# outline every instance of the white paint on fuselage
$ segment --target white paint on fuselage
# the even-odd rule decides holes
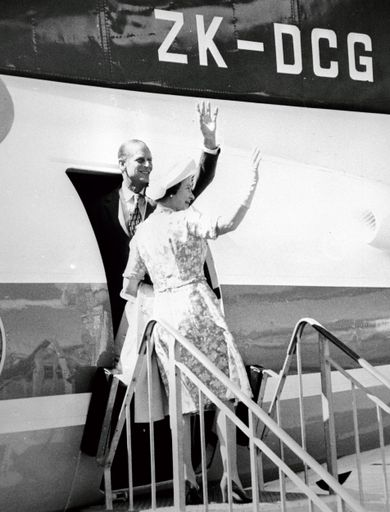
[[[321,396],[321,378],[320,373],[308,373],[302,375],[302,381],[303,393],[305,397],[317,396]],[[292,400],[298,398],[299,380],[298,375],[289,375],[286,380],[281,397],[282,400]],[[369,388],[381,385],[380,381],[363,369],[359,369],[348,370],[348,373],[365,387]],[[346,391],[350,391],[351,387],[350,383],[343,375],[336,371],[332,371],[332,389],[334,393],[341,393]],[[264,402],[269,402],[272,398],[278,382],[278,378],[268,378],[264,398]],[[380,366],[376,366],[375,370],[389,379],[390,375],[390,365],[384,365]]]
[[[13,399],[0,401],[0,435],[9,433],[24,432],[71,427],[85,424],[90,398],[90,393],[79,393],[75,394],[69,394],[50,396]]]
[[[390,182],[387,166],[390,156],[386,135],[389,131],[390,118],[384,115],[245,103],[215,100],[219,108],[218,131],[222,149],[215,180],[198,201],[200,207],[211,212],[228,210],[242,198],[242,188],[247,179],[251,147],[259,145],[263,153],[260,181],[254,202],[245,220],[235,232],[220,238],[212,245],[221,284],[256,284],[330,286],[383,286],[390,281],[390,259],[387,251],[377,249],[367,243],[371,235],[361,221],[362,212],[373,211],[379,221],[390,213]],[[116,90],[7,76],[2,76],[15,104],[15,118],[11,131],[0,145],[1,193],[1,216],[10,220],[0,225],[0,239],[7,241],[0,246],[0,282],[105,282],[104,274],[95,238],[80,200],[65,172],[69,167],[115,172],[117,148],[123,140],[134,137],[145,140],[154,152],[154,173],[162,172],[168,164],[185,153],[197,158],[200,152],[201,140],[196,120],[194,98]]]

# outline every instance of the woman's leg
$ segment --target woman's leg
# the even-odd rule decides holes
[[[229,449],[231,479],[241,486],[240,478],[238,474],[237,463],[236,436],[236,426],[227,418],[226,424],[224,416],[219,409],[216,416],[216,424],[218,437],[220,446],[220,450],[223,467],[223,471],[227,476],[228,466],[228,451]],[[233,411],[234,405],[229,401],[224,403]]]
[[[195,487],[197,487],[196,476],[192,465],[191,454],[191,414],[183,414],[183,446],[184,468],[184,474],[185,480],[189,481]]]
[[[228,457],[229,455],[230,467],[230,476],[232,484],[232,493],[234,502],[241,503],[246,503],[251,501],[243,489],[241,481],[238,473],[237,462],[236,435],[236,427],[229,419],[225,419],[224,414],[218,410],[216,420],[217,434],[219,439],[221,456],[223,467],[223,475],[221,481],[222,500],[227,502],[228,494]],[[233,410],[233,404],[230,402],[225,402],[229,409]]]

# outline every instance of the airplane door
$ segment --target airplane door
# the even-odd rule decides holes
[[[88,171],[77,169],[68,169],[66,172],[80,197],[90,221],[98,244],[104,266],[110,299],[114,337],[116,335],[124,310],[125,302],[119,295],[122,285],[122,273],[127,262],[128,254],[128,238],[117,221],[117,211],[112,211],[110,204],[110,197],[121,184],[122,178],[119,173]]]

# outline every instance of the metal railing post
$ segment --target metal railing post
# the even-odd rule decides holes
[[[286,508],[286,488],[285,473],[283,472],[281,466],[278,470],[279,474],[280,488],[281,512],[285,512]],[[280,428],[282,428],[281,421],[280,401],[278,400],[276,404],[276,411],[277,423]],[[281,460],[285,463],[284,452],[284,444],[282,439],[279,439],[280,455]]]
[[[134,502],[133,483],[133,479],[132,456],[132,450],[131,427],[131,412],[130,405],[126,405],[125,411],[126,423],[126,441],[128,457],[128,476],[129,494],[128,498],[129,504],[128,510],[133,512],[134,508]]]
[[[231,457],[230,452],[231,448],[227,442],[228,438],[228,423],[229,419],[225,413],[221,413],[222,421],[221,428],[223,432],[223,437],[226,444],[225,448],[226,462],[226,466],[224,466],[224,471],[226,471],[227,477],[227,488],[228,508],[229,512],[233,512],[233,500],[232,489],[231,470],[232,466],[231,465]]]
[[[105,502],[106,510],[109,511],[113,510],[113,497],[112,490],[111,471],[111,467],[109,466],[105,466],[103,472],[105,488]]]
[[[174,496],[174,506],[176,511],[181,512],[185,512],[185,493],[184,470],[183,439],[183,423],[182,410],[181,387],[181,371],[176,365],[176,361],[180,360],[179,348],[175,338],[172,335],[172,340],[169,346],[169,388],[170,398],[169,402],[170,416],[170,420],[172,435],[172,450],[173,472]]]
[[[104,465],[108,444],[109,434],[111,427],[111,419],[113,410],[118,387],[118,381],[115,377],[111,376],[109,395],[107,401],[105,414],[103,419],[102,428],[100,435],[97,451],[96,457],[98,464]]]
[[[307,452],[306,431],[305,417],[304,404],[304,398],[303,381],[302,374],[303,376],[302,361],[302,352],[301,354],[302,342],[301,338],[302,330],[297,333],[296,349],[297,367],[298,379],[299,401],[300,426],[301,438],[301,444],[303,449]],[[309,481],[308,476],[308,467],[304,462],[304,480],[307,485]],[[308,508],[309,512],[313,512],[313,504],[309,499],[308,504]]]
[[[151,355],[152,347],[151,337],[148,337],[147,340],[146,354],[147,364],[147,377],[148,399],[149,432],[150,460],[151,488],[151,506],[153,511],[156,510],[156,479],[155,456],[154,428],[153,411],[153,375]]]
[[[208,493],[207,470],[206,438],[205,431],[204,403],[203,395],[200,389],[199,392],[199,408],[200,430],[200,435],[201,457],[202,479],[202,484],[204,505],[203,512],[208,512]]]
[[[358,414],[357,409],[356,386],[352,381],[351,383],[352,405],[354,432],[355,445],[356,463],[360,502],[363,506],[364,504],[363,479],[362,478],[361,455],[359,433]]]
[[[253,412],[248,410],[249,422],[249,429],[250,435],[249,439],[250,459],[251,474],[252,496],[253,511],[257,512],[259,503],[259,476],[258,472],[259,468],[257,459],[259,455],[257,448],[254,443],[254,439],[256,435],[254,424]]]
[[[330,352],[328,339],[319,333],[319,343],[320,365],[321,379],[322,401],[322,411],[324,427],[327,465],[328,471],[334,478],[338,479],[337,466],[337,456],[336,439],[334,415],[331,376],[331,369],[329,361]],[[330,493],[334,493],[333,492],[330,488]]]
[[[264,475],[263,456],[260,450],[256,449],[256,455],[257,453],[256,461],[257,465],[258,485],[258,491],[259,493],[264,490]],[[266,386],[267,381],[270,376],[269,371],[263,370],[263,377],[261,381],[258,397],[257,404],[261,407],[263,407],[263,404]],[[258,431],[260,421],[257,419],[255,433]],[[264,432],[264,425],[261,426],[261,431]]]
[[[381,456],[383,477],[384,492],[385,498],[385,502],[386,510],[390,509],[389,508],[389,490],[387,474],[387,470],[385,448],[384,432],[382,412],[381,408],[377,404],[376,409],[378,421],[379,439]]]

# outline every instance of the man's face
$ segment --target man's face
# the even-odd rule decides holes
[[[127,186],[138,192],[139,191],[146,187],[149,182],[149,176],[153,168],[151,151],[144,143],[133,143],[128,149],[127,156],[120,161],[120,168]]]

